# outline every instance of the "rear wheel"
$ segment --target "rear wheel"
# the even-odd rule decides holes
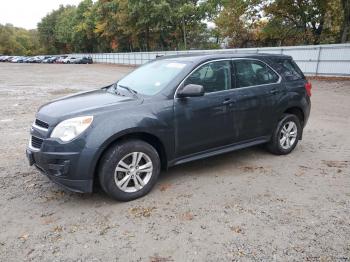
[[[144,196],[152,189],[156,182],[160,172],[160,160],[157,151],[149,144],[140,140],[129,140],[124,142],[118,143],[106,152],[102,158],[99,173],[100,184],[106,193],[113,198],[120,201],[129,201]]]
[[[279,155],[285,155],[290,153],[294,150],[298,143],[301,137],[302,133],[302,129],[299,118],[297,116],[290,114],[285,114],[279,122],[274,132],[270,141],[267,146],[268,150],[274,154]]]

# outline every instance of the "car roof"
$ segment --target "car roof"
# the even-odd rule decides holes
[[[181,62],[181,61],[186,62],[193,62],[198,63],[203,61],[219,59],[242,58],[251,58],[255,59],[266,58],[273,58],[271,57],[278,58],[290,59],[293,57],[289,56],[280,54],[256,53],[234,53],[231,51],[220,51],[216,53],[192,53],[177,55],[169,55],[162,56],[157,58],[157,60],[171,60]]]

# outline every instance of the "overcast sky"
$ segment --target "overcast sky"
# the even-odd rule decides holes
[[[82,0],[0,0],[0,23],[3,24],[10,23],[17,27],[22,27],[28,29],[33,29],[37,27],[37,24],[45,15],[53,10],[58,8],[60,4],[66,5],[69,4],[73,5],[77,5]]]

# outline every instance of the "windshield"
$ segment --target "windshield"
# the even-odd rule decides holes
[[[167,86],[182,70],[186,65],[186,63],[163,60],[152,62],[139,68],[132,72],[122,79],[117,83],[117,88],[121,86],[127,87],[141,94],[148,95],[154,95],[159,92]]]

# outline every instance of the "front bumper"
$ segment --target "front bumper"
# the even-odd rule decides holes
[[[93,179],[82,179],[80,178],[88,176],[78,171],[85,168],[80,168],[80,153],[54,152],[47,152],[35,151],[27,147],[26,153],[29,163],[32,167],[34,165],[39,171],[47,176],[51,180],[56,183],[71,191],[75,192],[84,193],[88,193],[92,192],[93,184]]]

